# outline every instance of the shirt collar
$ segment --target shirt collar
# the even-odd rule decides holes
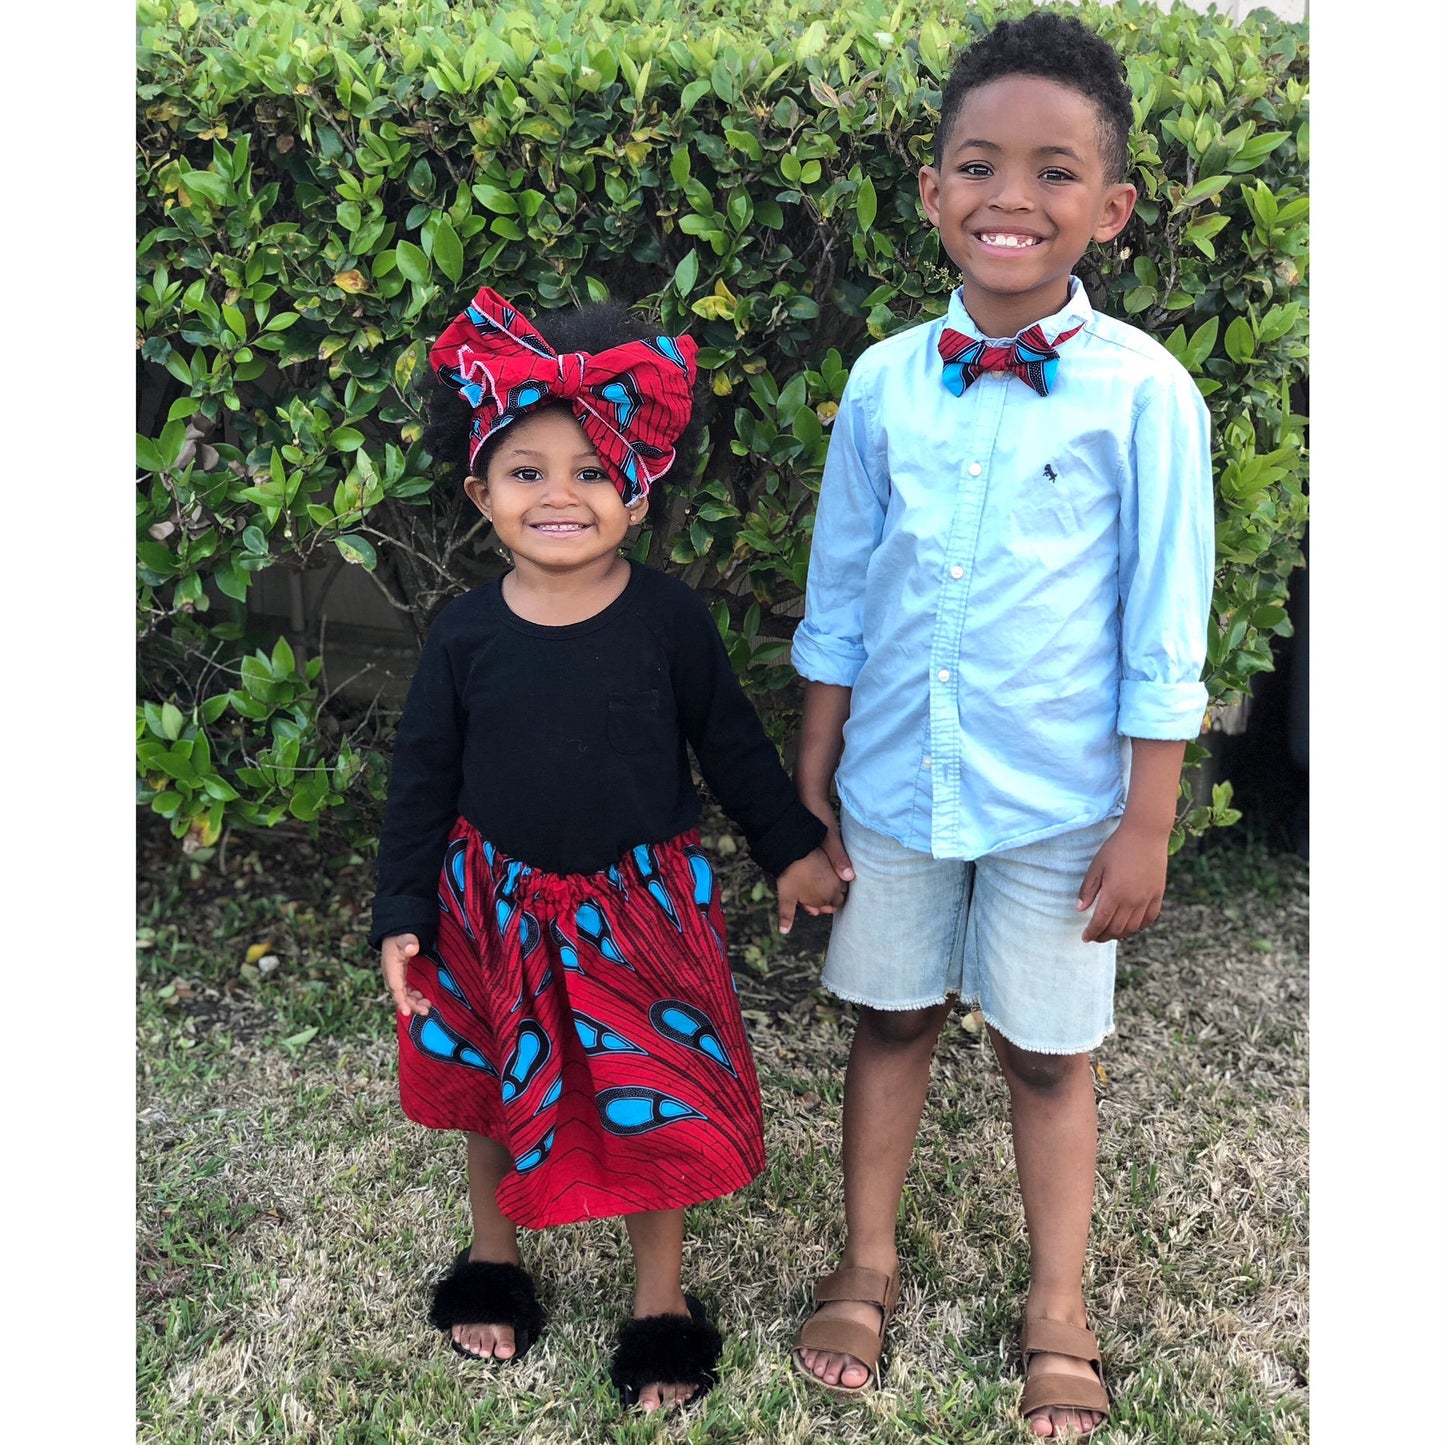
[[[1050,339],[1061,333],[1091,320],[1094,312],[1083,284],[1077,276],[1070,276],[1070,296],[1061,309],[1037,322]],[[961,284],[951,294],[945,319],[945,324],[974,338],[1005,343],[1016,338],[997,338],[987,336],[967,311],[964,301],[964,288]]]

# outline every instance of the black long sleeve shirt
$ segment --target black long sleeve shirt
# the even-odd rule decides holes
[[[701,810],[686,751],[690,743],[707,784],[747,838],[755,860],[773,876],[823,842],[825,826],[799,802],[777,754],[733,674],[715,625],[700,598],[679,580],[635,564],[625,591],[596,617],[557,628],[526,622],[506,608],[498,581],[483,585],[446,606],[426,639],[398,730],[381,839],[371,941],[410,931],[427,947],[435,936],[437,882],[448,835],[459,814],[504,853],[545,871],[563,874],[600,872],[638,844],[664,841],[695,825]]]

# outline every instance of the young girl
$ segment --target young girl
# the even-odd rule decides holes
[[[544,1322],[531,1278],[521,1266],[517,1229],[623,1215],[637,1274],[632,1316],[619,1330],[610,1374],[624,1402],[649,1411],[701,1395],[712,1383],[722,1341],[699,1301],[681,1289],[684,1206],[730,1193],[755,1178],[764,1164],[758,1087],[726,955],[725,927],[710,865],[699,847],[688,743],[710,787],[778,883],[780,924],[795,911],[833,912],[844,892],[821,847],[824,826],[801,805],[731,667],[706,607],[682,582],[629,563],[618,550],[655,501],[690,419],[697,347],[689,337],[644,337],[615,306],[548,315],[549,344],[507,301],[485,287],[431,348],[438,389],[426,445],[466,466],[465,491],[511,554],[512,570],[448,604],[428,634],[398,731],[381,842],[372,934],[398,1012],[402,1109],[425,1127],[466,1131],[473,1240],[435,1292],[431,1319],[468,1358],[522,1357]]]

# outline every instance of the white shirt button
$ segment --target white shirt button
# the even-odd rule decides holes
[[[950,677],[950,671],[947,669],[941,669],[938,673],[938,680],[946,683]]]
[[[929,769],[932,767],[932,761],[931,756],[925,756],[922,761],[924,768]]]
[[[976,477],[980,475],[983,470],[981,464],[974,462],[969,466],[968,470],[970,475]]]
[[[958,579],[962,578],[964,570],[961,565],[955,565],[950,570],[951,578]]]

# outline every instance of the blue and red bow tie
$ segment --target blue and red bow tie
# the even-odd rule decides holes
[[[937,346],[944,362],[943,379],[947,389],[958,397],[984,371],[997,371],[1015,374],[1042,396],[1047,396],[1054,383],[1059,359],[1057,348],[1082,329],[1082,323],[1056,336],[1051,343],[1036,322],[1004,346],[970,337],[950,327],[944,327]]]

